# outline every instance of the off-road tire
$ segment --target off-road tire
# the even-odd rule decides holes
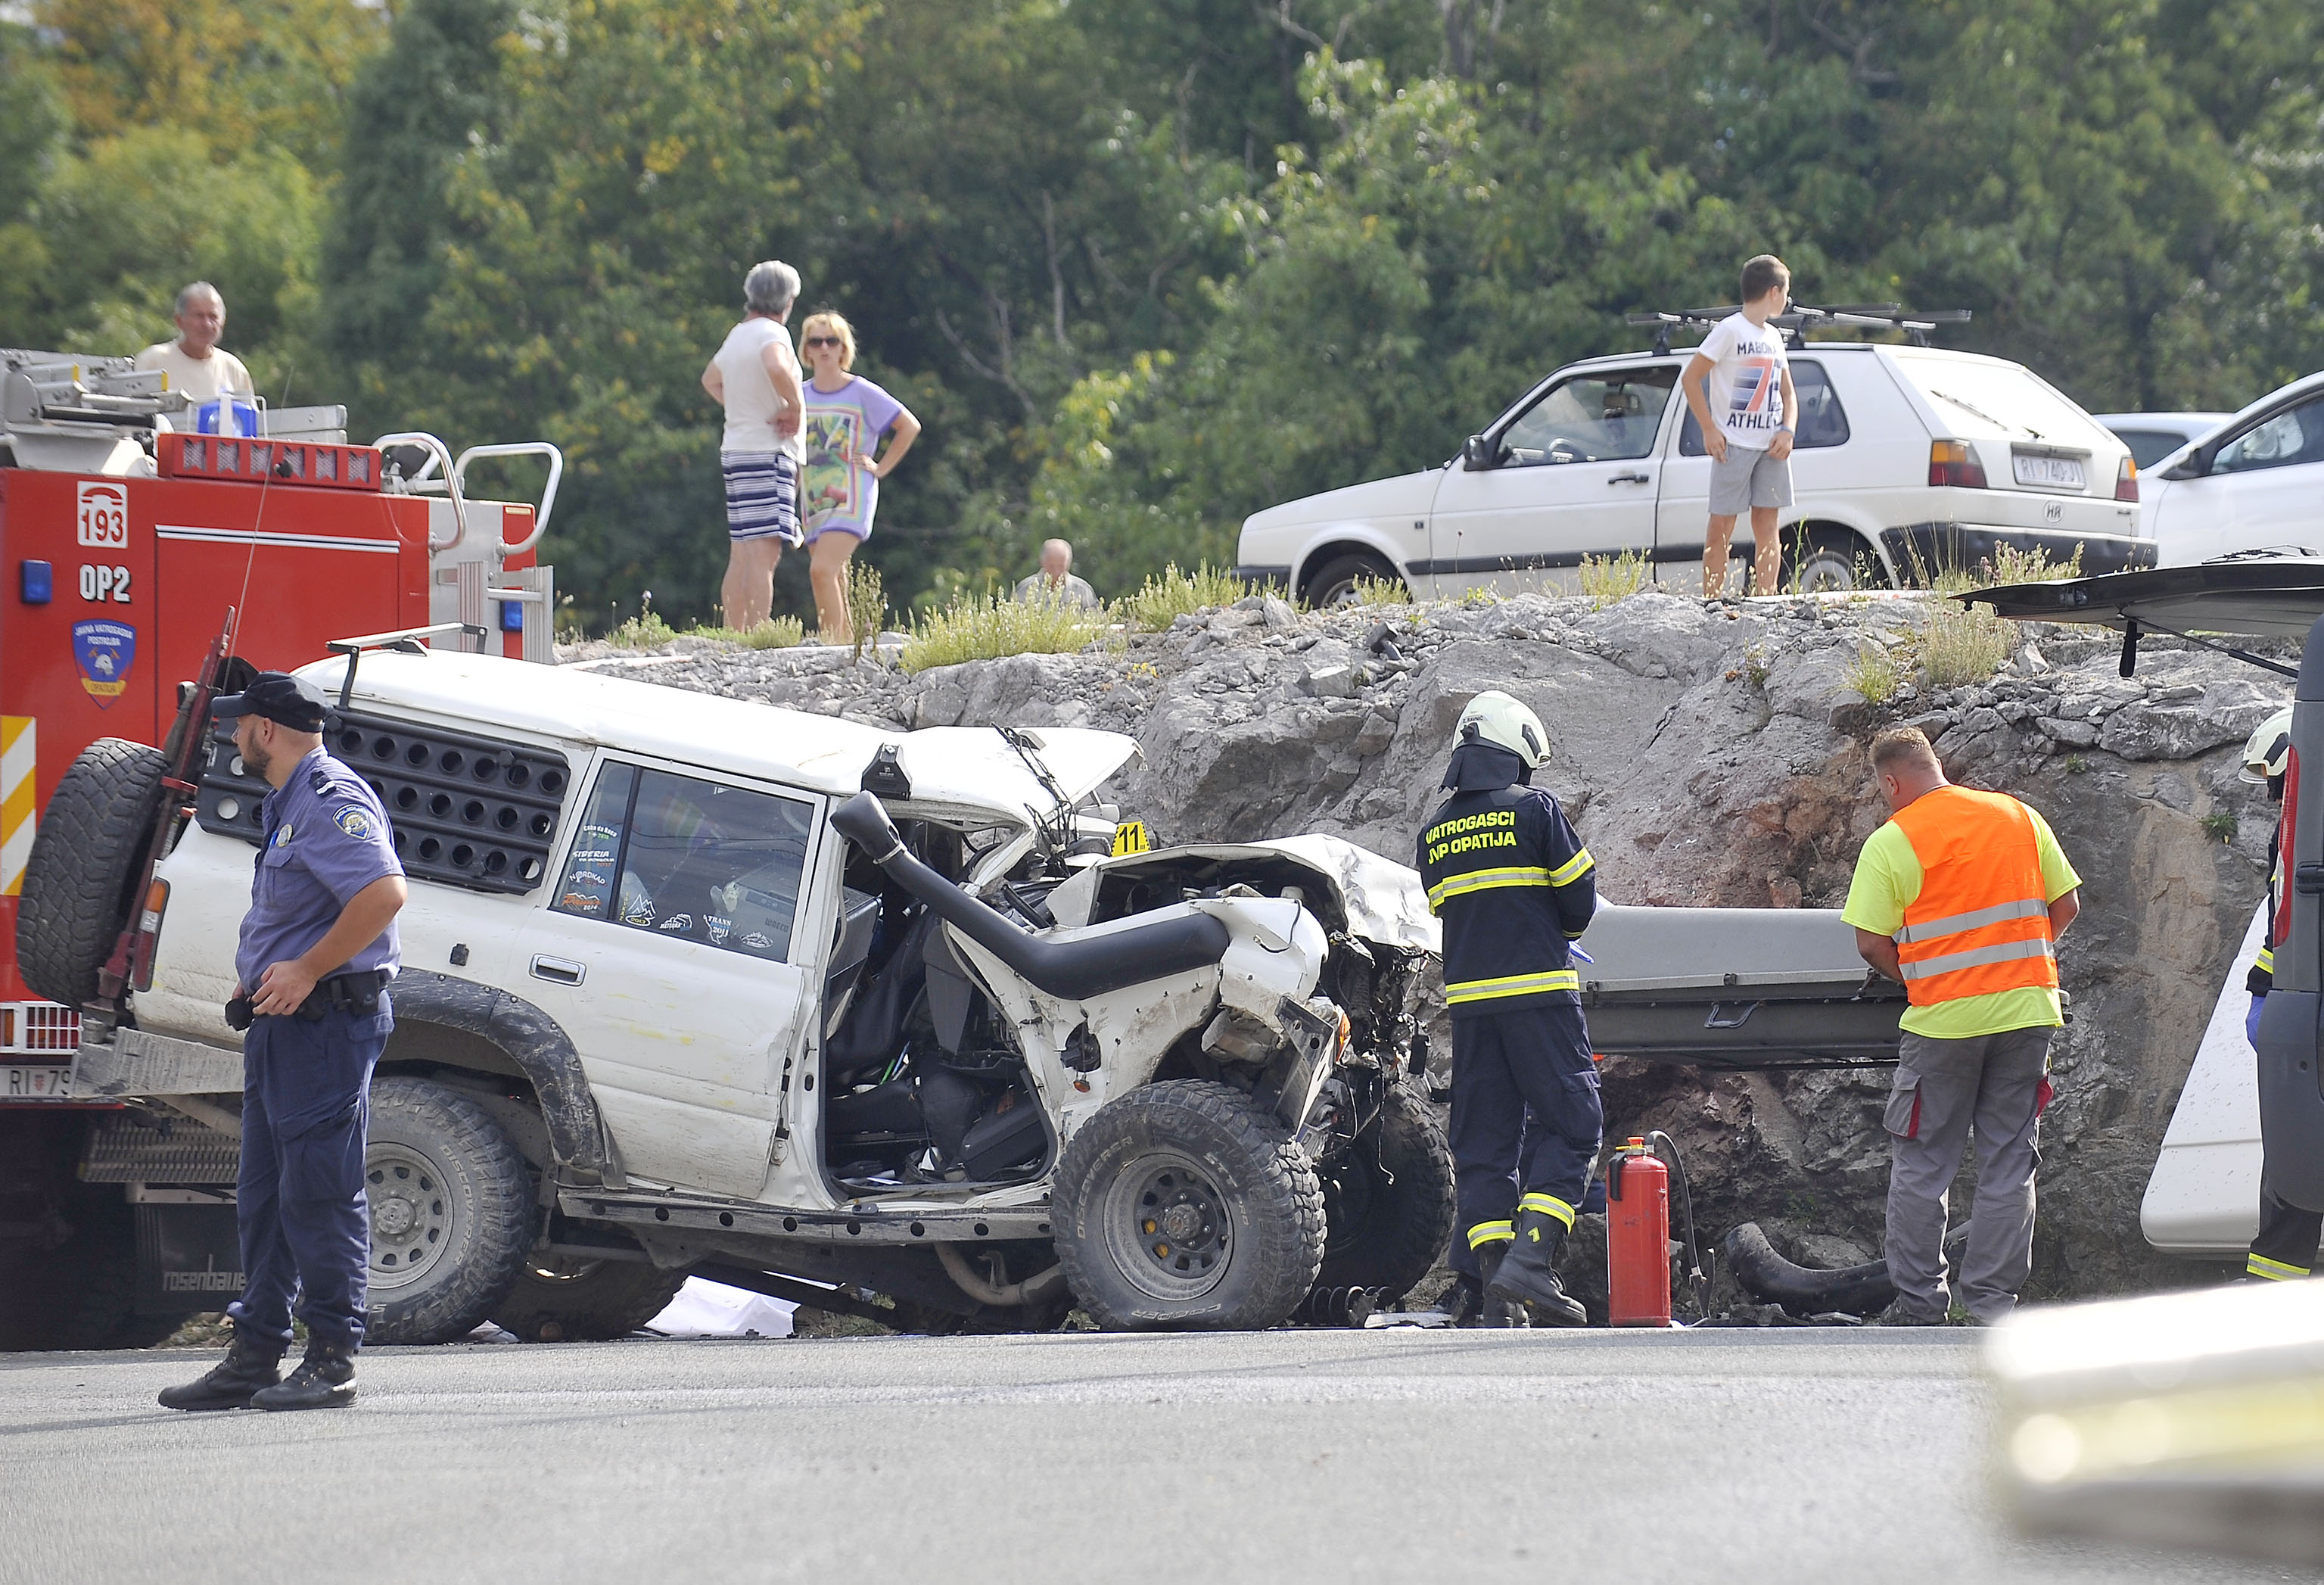
[[[465,1336],[493,1314],[515,1285],[534,1239],[535,1196],[529,1169],[510,1136],[483,1108],[460,1093],[426,1080],[392,1075],[375,1081],[371,1093],[366,1176],[373,1226],[366,1342],[383,1344],[434,1344]]]
[[[23,881],[17,928],[17,964],[27,985],[40,996],[77,1008],[97,997],[100,970],[110,957],[136,898],[143,848],[161,801],[167,763],[159,749],[106,737],[80,752],[42,812]]]
[[[1053,1182],[1056,1247],[1069,1286],[1084,1311],[1106,1330],[1264,1330],[1284,1321],[1312,1287],[1322,1260],[1324,1238],[1323,1194],[1308,1158],[1274,1114],[1230,1086],[1201,1080],[1170,1080],[1136,1089],[1101,1108],[1067,1144]],[[1198,1229],[1156,1256],[1143,1207],[1176,1213]],[[1166,1180],[1181,1199],[1164,1205],[1153,1186]]]
[[[1353,1142],[1342,1159],[1321,1174],[1326,1206],[1327,1239],[1317,1286],[1379,1289],[1390,1300],[1404,1297],[1443,1259],[1457,1217],[1454,1163],[1442,1126],[1421,1098],[1400,1081],[1390,1086],[1376,1124]]]
[[[1384,559],[1373,554],[1353,552],[1333,557],[1309,575],[1300,595],[1311,607],[1326,608],[1354,603],[1356,584],[1366,579],[1401,586],[1403,580],[1396,569]]]
[[[684,1284],[687,1274],[633,1260],[602,1260],[567,1275],[558,1274],[558,1262],[545,1264],[538,1257],[526,1259],[509,1293],[492,1310],[492,1321],[524,1341],[604,1340],[626,1337],[659,1314]]]

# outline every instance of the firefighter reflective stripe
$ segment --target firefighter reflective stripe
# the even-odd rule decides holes
[[[2047,939],[1998,943],[1960,952],[1900,963],[1906,983],[1968,969],[2030,958],[2053,957],[2053,947]]]
[[[2018,919],[2047,917],[2048,904],[2038,899],[2024,899],[1907,925],[1898,931],[1893,939],[1900,944],[1915,943]]]
[[[2254,1253],[2247,1256],[2247,1274],[2277,1281],[2304,1279],[2310,1275],[2310,1269],[2272,1259]]]
[[[1534,1191],[1526,1193],[1522,1198],[1519,1206],[1520,1211],[1536,1211],[1554,1219],[1571,1230],[1576,1214],[1574,1207],[1564,1200],[1545,1193]]]
[[[1478,1223],[1470,1228],[1468,1236],[1470,1247],[1475,1249],[1490,1243],[1512,1241],[1514,1237],[1514,1228],[1512,1220],[1506,1219]]]
[[[1561,991],[1579,992],[1580,985],[1578,971],[1572,969],[1447,984],[1447,1004],[1459,1005],[1491,999],[1526,996]]]
[[[1433,912],[1441,910],[1442,904],[1448,899],[1486,890],[1513,886],[1548,886],[1555,884],[1549,870],[1542,867],[1517,867],[1474,871],[1448,877],[1429,889],[1428,899]]]
[[[36,719],[28,716],[0,716],[0,895],[19,896],[36,829]]]
[[[1563,886],[1572,884],[1594,867],[1594,861],[1586,848],[1580,851],[1570,860],[1549,873],[1548,884],[1554,886]]]
[[[2272,947],[2262,947],[2255,959],[2255,966],[2272,974],[2273,966]]]

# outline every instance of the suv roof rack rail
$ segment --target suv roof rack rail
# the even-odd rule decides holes
[[[1968,323],[1972,316],[1969,310],[1909,311],[1895,303],[1816,306],[1795,303],[1790,311],[1769,320],[1785,332],[1787,347],[1795,351],[1804,347],[1804,330],[1818,325],[1850,325],[1904,331],[1913,346],[1927,347],[1929,335],[1938,325]],[[1654,326],[1656,329],[1654,351],[1657,356],[1670,353],[1673,330],[1689,324],[1707,329],[1741,311],[1737,305],[1711,308],[1628,312],[1625,322],[1632,326]]]
[[[326,647],[330,653],[345,655],[347,659],[337,706],[343,710],[350,708],[351,697],[361,653],[370,649],[391,648],[411,653],[426,653],[420,640],[457,633],[478,638],[487,637],[489,630],[478,625],[447,622],[329,641]]]

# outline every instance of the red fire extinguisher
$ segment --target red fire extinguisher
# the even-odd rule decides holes
[[[1613,1327],[1669,1327],[1673,1321],[1669,1244],[1670,1213],[1668,1170],[1642,1137],[1632,1137],[1611,1156],[1607,1177],[1609,1322]]]

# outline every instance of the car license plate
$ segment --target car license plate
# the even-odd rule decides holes
[[[2015,478],[2017,485],[2044,489],[2082,491],[2087,487],[2083,465],[2079,459],[2049,455],[2016,453],[2013,459]]]
[[[0,1064],[0,1100],[62,1099],[70,1094],[69,1078],[71,1070],[69,1065]]]

